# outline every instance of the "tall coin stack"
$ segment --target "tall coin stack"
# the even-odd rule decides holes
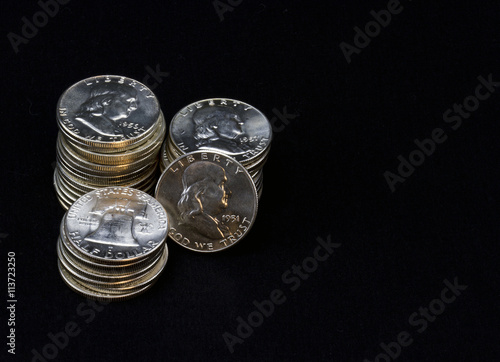
[[[230,99],[214,98],[195,102],[185,107],[176,114],[171,121],[169,134],[162,147],[160,168],[162,172],[173,162],[178,158],[193,151],[210,151],[223,153],[241,163],[249,173],[253,180],[260,199],[263,183],[263,167],[267,159],[270,150],[272,135],[272,128],[270,123],[263,113],[247,103]]]
[[[89,298],[104,301],[121,300],[135,296],[149,289],[159,277],[165,266],[168,256],[168,250],[165,243],[168,229],[168,223],[165,210],[159,202],[149,195],[137,189],[122,187],[109,187],[93,191],[82,196],[69,208],[61,223],[60,234],[57,245],[59,271],[63,280],[72,290]]]
[[[157,99],[148,87],[132,79],[120,76],[106,75],[85,79],[69,87],[61,96],[57,105],[57,121],[59,129],[57,144],[57,161],[54,176],[54,184],[57,196],[62,206],[66,209],[81,196],[93,190],[109,186],[127,186],[149,192],[154,188],[159,154],[166,131],[166,124]]]

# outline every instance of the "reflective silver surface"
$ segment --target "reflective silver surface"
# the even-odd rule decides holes
[[[221,152],[230,156],[243,163],[249,162],[258,158],[269,147],[272,137],[272,128],[268,120],[263,113],[246,103],[237,100],[217,98],[197,101],[185,107],[174,116],[170,125],[170,136],[175,147],[183,153],[187,153],[198,150]]]
[[[60,130],[56,147],[56,169],[54,177],[54,185],[59,203],[67,210],[72,203],[86,192],[103,187],[112,186],[134,187],[146,192],[150,190],[157,177],[157,168],[161,146],[167,130],[166,123],[156,98],[152,92],[140,83],[132,79],[119,76],[97,76],[80,81],[65,91],[59,100],[57,121]]]
[[[57,243],[58,266],[61,277],[72,290],[89,298],[109,301],[126,299],[139,294],[151,287],[161,274],[167,262],[168,252],[165,242],[167,236],[168,224],[166,212],[159,202],[142,191],[124,187],[110,187],[89,192],[74,202],[61,220],[60,233]]]
[[[65,228],[68,239],[74,247],[89,258],[110,263],[118,263],[124,260],[130,261],[141,258],[160,248],[167,234],[168,227],[167,216],[161,204],[151,196],[139,190],[123,187],[109,187],[96,190],[86,194],[79,199],[69,208],[65,221]]]
[[[256,218],[258,202],[257,190],[250,175],[240,163],[227,155],[217,152],[209,152],[197,151],[182,156],[168,166],[161,176],[156,188],[156,198],[164,207],[168,215],[169,237],[179,244],[189,249],[202,252],[212,252],[222,250],[232,246],[238,242],[249,232]]]
[[[127,77],[112,75],[103,75],[85,79],[69,87],[60,97],[57,107],[57,115],[58,125],[63,132],[72,139],[82,143],[105,148],[112,144],[117,144],[125,145],[136,141],[146,134],[152,131],[153,127],[157,121],[160,113],[160,107],[157,99],[150,89],[141,83]]]

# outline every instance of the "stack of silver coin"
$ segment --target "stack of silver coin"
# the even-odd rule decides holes
[[[168,250],[165,242],[168,230],[168,222],[165,210],[157,200],[140,190],[124,187],[109,187],[93,191],[82,196],[67,211],[61,223],[57,247],[59,271],[63,280],[72,290],[89,298],[104,301],[122,300],[138,295],[150,288],[159,277],[165,266],[168,256]]]
[[[53,180],[59,202],[66,209],[83,194],[106,186],[124,186],[133,187],[150,193],[156,184],[159,155],[166,131],[166,124],[157,99],[150,89],[135,80],[120,76],[105,75],[85,79],[69,87],[61,96],[57,105],[57,121],[59,129],[57,144],[57,161]]]
[[[162,172],[173,162],[180,157],[190,152],[201,150],[206,151],[220,152],[238,161],[246,168],[253,180],[260,198],[263,185],[263,167],[267,159],[270,150],[272,135],[272,128],[270,123],[263,113],[247,103],[231,99],[214,98],[195,102],[181,109],[173,118],[170,124],[169,134],[162,146],[160,168]]]

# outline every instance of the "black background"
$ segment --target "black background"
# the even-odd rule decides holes
[[[51,353],[49,333],[59,334],[71,320],[81,331],[57,351],[56,361],[211,361],[215,360],[264,361],[373,361],[388,344],[399,361],[482,361],[499,359],[498,197],[498,148],[500,91],[499,87],[454,131],[442,114],[474,93],[481,76],[500,81],[499,1],[401,1],[402,11],[348,63],[339,45],[342,41],[353,45],[356,26],[363,28],[373,18],[369,11],[387,9],[387,1],[244,1],[219,17],[212,1],[70,1],[15,52],[6,34],[22,35],[23,16],[31,20],[41,7],[34,1],[7,1],[2,3],[2,140],[1,144],[2,190],[0,224],[3,291],[7,290],[7,252],[16,253],[16,356],[7,353],[7,337],[2,341],[2,360],[31,361],[34,351]],[[56,241],[63,210],[58,204],[52,183],[57,127],[55,117],[57,99],[66,88],[81,79],[100,74],[119,74],[141,81],[155,67],[168,74],[153,89],[168,120],[186,104],[213,96],[243,100],[264,112],[278,127],[265,169],[264,188],[256,223],[246,238],[233,248],[210,255],[193,253],[169,241],[170,258],[162,278],[145,294],[132,300],[106,305],[93,315],[84,298],[72,292],[62,281],[57,271]],[[417,148],[413,140],[429,138],[434,128],[442,128],[448,138],[402,183],[391,192],[383,172],[397,173],[399,154],[406,158]],[[282,291],[287,300],[230,351],[223,338],[225,331],[237,337],[238,316],[246,320],[256,308],[252,302],[268,299],[275,288]],[[301,265],[317,248],[319,238],[342,244],[295,289],[281,278],[294,265]],[[411,315],[440,297],[446,280],[468,286],[423,330],[410,323]],[[411,345],[399,349],[392,344],[404,330],[412,337]],[[2,319],[2,336],[8,333],[7,319]],[[7,296],[3,293],[2,309],[6,312]],[[286,112],[288,125],[277,117]],[[393,359],[379,355],[378,361]]]

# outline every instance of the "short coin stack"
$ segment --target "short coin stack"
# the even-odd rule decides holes
[[[68,88],[59,99],[57,107],[57,122],[60,131],[57,142],[57,162],[54,174],[54,184],[59,202],[67,210],[72,203],[85,193],[107,186],[128,186],[148,192],[152,190],[156,182],[159,154],[166,131],[166,124],[157,99],[153,93],[144,85],[132,79],[120,76],[105,75],[89,78],[81,81]]]
[[[162,147],[160,167],[162,171],[178,158],[190,152],[201,150],[206,151],[220,152],[238,161],[246,168],[253,180],[260,198],[262,192],[263,178],[263,167],[267,159],[270,150],[272,135],[272,128],[270,123],[263,113],[250,105],[240,101],[231,99],[213,98],[199,101],[186,106],[175,115],[171,121],[169,134]]]
[[[143,292],[151,287],[164,269],[168,256],[168,251],[165,242],[167,236],[168,224],[165,210],[159,202],[149,195],[139,190],[125,187],[109,187],[93,191],[80,197],[69,209],[61,222],[59,239],[57,246],[59,271],[66,284],[76,292],[92,299],[107,301],[127,299]]]

